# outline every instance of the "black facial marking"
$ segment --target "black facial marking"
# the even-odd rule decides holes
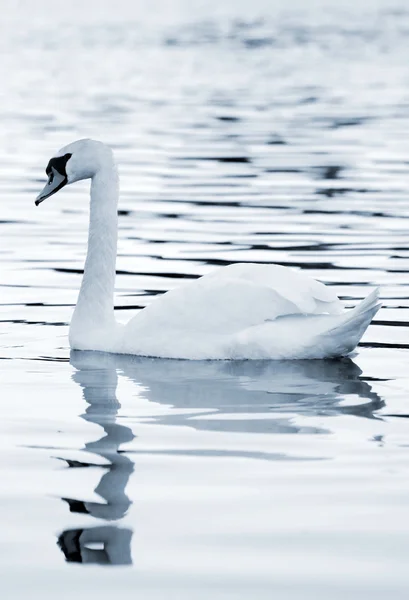
[[[71,158],[72,154],[68,153],[63,156],[50,159],[46,169],[46,174],[52,177],[52,167],[56,171],[62,176],[66,178],[67,177],[66,172],[66,165],[69,159]]]
[[[66,165],[72,154],[68,153],[64,155],[65,156],[52,158],[49,162],[46,169],[46,173],[48,176],[48,181],[46,185],[35,201],[36,207],[44,200],[57,192],[68,183],[68,179],[66,171]]]

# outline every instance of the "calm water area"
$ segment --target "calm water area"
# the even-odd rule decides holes
[[[405,1],[207,0],[98,1],[94,0],[3,0],[0,36],[0,593],[3,600],[131,600],[339,600],[406,600],[409,596],[409,67],[409,4]],[[302,269],[335,289],[350,308],[379,284],[383,306],[353,357],[337,361],[178,361],[69,351],[68,327],[81,280],[87,241],[89,183],[71,185],[36,208],[33,201],[44,184],[47,161],[61,146],[81,137],[93,137],[112,145],[120,167],[121,189],[115,306],[118,320],[125,321],[165,291],[231,262],[272,262]]]

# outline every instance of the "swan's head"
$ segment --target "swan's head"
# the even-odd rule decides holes
[[[66,185],[82,180],[91,178],[103,168],[114,164],[112,151],[109,147],[102,143],[91,139],[84,139],[73,142],[60,150],[50,159],[46,168],[46,173],[48,177],[48,181],[44,188],[34,201],[37,206],[44,200],[57,192]]]

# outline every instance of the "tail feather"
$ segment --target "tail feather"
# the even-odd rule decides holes
[[[340,320],[335,326],[319,334],[319,343],[325,346],[329,356],[344,356],[352,352],[359,342],[374,316],[382,305],[379,299],[379,289],[377,288],[353,309],[343,314]]]

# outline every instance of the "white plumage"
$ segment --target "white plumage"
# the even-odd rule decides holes
[[[111,150],[102,144],[91,140],[80,140],[62,149],[57,156],[66,158],[66,184],[91,177],[91,207],[88,250],[80,293],[70,328],[70,344],[73,349],[92,350],[169,358],[196,359],[308,359],[343,356],[353,351],[380,306],[377,289],[354,309],[346,311],[332,289],[298,271],[276,265],[236,264],[221,268],[197,280],[188,282],[156,299],[125,325],[117,324],[114,317],[113,300],[117,235],[118,177]],[[39,197],[37,202],[54,193],[51,180]],[[60,190],[62,178],[57,178]]]

